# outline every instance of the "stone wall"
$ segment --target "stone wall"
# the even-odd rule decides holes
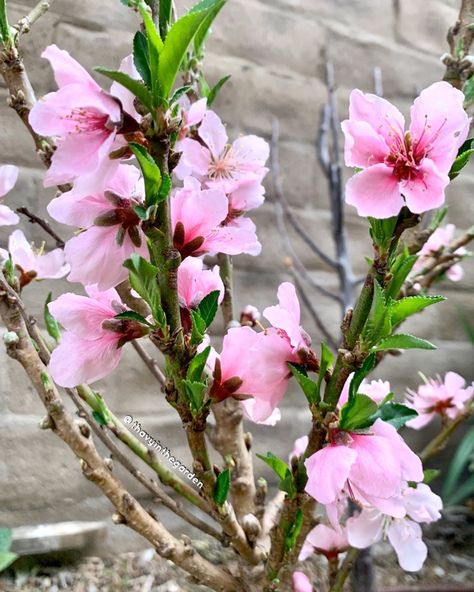
[[[230,135],[255,132],[269,139],[272,116],[280,118],[282,182],[294,213],[319,243],[331,250],[326,184],[313,148],[322,106],[327,97],[324,81],[325,54],[334,62],[340,113],[346,114],[349,91],[355,87],[372,91],[374,66],[382,69],[384,94],[406,112],[417,90],[441,78],[443,70],[439,57],[446,49],[445,33],[457,16],[457,0],[418,2],[405,0],[230,0],[215,26],[205,65],[206,76],[212,83],[229,72],[232,76],[215,105],[228,125]],[[111,508],[97,496],[97,489],[83,478],[71,453],[55,436],[37,429],[43,410],[25,377],[0,349],[0,524],[15,525],[45,521],[109,517]],[[70,51],[85,67],[116,67],[129,50],[135,24],[133,15],[116,0],[59,0],[22,40],[25,61],[38,96],[55,88],[48,64],[37,56],[51,42]],[[378,373],[391,380],[395,391],[401,395],[406,385],[417,385],[419,369],[427,375],[454,369],[473,379],[472,351],[459,319],[459,309],[471,318],[473,311],[474,263],[466,262],[466,280],[460,285],[446,284],[441,287],[450,300],[414,320],[413,332],[438,343],[438,352],[416,352],[386,362]],[[188,461],[182,428],[129,345],[124,352],[125,361],[118,372],[98,386],[118,416],[130,414],[140,420],[144,429],[167,445],[181,461]],[[261,308],[275,301],[277,284],[286,278],[281,242],[276,229],[270,190],[267,204],[254,214],[264,249],[260,258],[240,257],[235,260],[237,300],[240,307],[250,302]],[[42,190],[42,172],[29,137],[14,113],[6,105],[6,90],[0,86],[0,162],[20,165],[20,179],[9,200],[42,212],[53,192]],[[259,427],[255,447],[257,452],[273,451],[285,455],[293,440],[308,429],[308,417],[300,394],[292,392],[285,398],[282,422],[273,430]],[[463,228],[474,221],[474,177],[472,170],[450,188],[450,220]],[[347,226],[354,269],[359,275],[365,271],[364,254],[368,254],[367,225],[347,207]],[[295,247],[313,277],[330,289],[337,286],[332,273],[294,237]],[[336,333],[339,314],[336,304],[313,292],[314,304]],[[68,283],[40,286],[26,295],[32,309],[38,313],[50,288],[56,296]],[[9,1],[11,22],[25,15],[36,0]],[[29,236],[39,243],[45,238],[40,229],[29,226]],[[316,341],[320,336],[305,313],[303,322]],[[122,536],[126,529],[114,529],[112,541]],[[123,545],[140,544],[130,535]],[[4,242],[8,231],[0,229],[0,241]],[[268,474],[259,462],[258,469]]]

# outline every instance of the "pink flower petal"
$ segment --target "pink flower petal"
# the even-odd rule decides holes
[[[412,213],[421,213],[440,207],[445,201],[445,189],[449,183],[449,177],[445,174],[440,173],[433,161],[426,157],[421,167],[419,167],[419,177],[407,182],[401,184],[400,189],[405,198],[406,204]]]
[[[19,223],[20,219],[18,215],[12,210],[8,207],[0,203],[0,226],[4,226],[15,225]]]
[[[350,472],[357,458],[358,453],[353,449],[346,446],[328,445],[311,456],[304,462],[308,475],[308,481],[305,488],[306,492],[319,502],[323,504],[327,504],[333,502],[337,499],[347,480]]]
[[[356,207],[357,211],[360,216],[369,216],[381,219],[397,215],[404,204],[400,191],[398,181],[391,168],[383,164],[376,164],[356,174],[347,181],[346,188],[346,202]]]
[[[60,49],[53,43],[44,50],[41,56],[49,61],[53,69],[56,82],[59,88],[63,87],[70,84],[81,84],[95,90],[100,90],[99,86],[88,73],[67,51]]]
[[[347,120],[342,122],[341,126],[345,137],[345,165],[353,167],[360,167],[365,168],[384,161],[389,153],[389,149],[383,137],[366,121],[355,121]]]
[[[5,196],[13,188],[17,181],[19,170],[17,166],[11,165],[2,165],[0,168],[0,197]]]
[[[225,127],[220,119],[215,112],[208,110],[203,117],[198,133],[209,149],[212,155],[216,158],[220,156],[226,146],[228,139],[227,133]]]

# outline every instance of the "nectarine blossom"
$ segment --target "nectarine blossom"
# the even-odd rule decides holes
[[[52,353],[49,368],[52,377],[57,384],[64,387],[72,387],[84,383],[92,383],[104,377],[118,366],[121,356],[121,347],[127,342],[145,335],[147,331],[145,327],[134,320],[126,319],[115,319],[116,315],[126,310],[114,288],[101,293],[96,286],[86,286],[87,297],[67,292],[48,305],[50,312],[64,328],[60,343]]]
[[[373,508],[363,508],[359,514],[347,520],[347,535],[350,545],[357,548],[366,548],[379,541],[386,536],[396,552],[400,566],[407,571],[419,571],[423,565],[427,555],[427,548],[422,539],[422,531],[419,523],[428,523],[438,520],[441,516],[442,503],[441,498],[432,492],[428,485],[421,483],[415,487],[406,487],[400,495],[401,502],[404,508],[404,516],[394,517],[383,513]]]
[[[67,241],[65,248],[66,259],[71,266],[70,281],[79,282],[85,285],[97,284],[99,289],[105,290],[115,286],[127,278],[128,274],[122,263],[133,253],[138,253],[145,257],[149,256],[145,236],[141,228],[141,220],[133,208],[143,203],[144,193],[143,181],[137,168],[131,165],[120,164],[114,175],[106,183],[104,188],[92,194],[84,194],[76,188],[51,201],[47,210],[53,218],[65,224],[82,227],[84,231]]]
[[[224,286],[219,274],[219,266],[209,269],[204,269],[202,259],[193,257],[187,257],[180,265],[178,269],[178,295],[181,308],[192,309],[197,307],[204,297],[214,291],[220,291],[218,303],[221,303],[224,296]]]
[[[44,185],[48,187],[73,181],[79,176],[97,171],[101,165],[107,166],[110,162],[108,157],[123,121],[121,102],[103,90],[80,64],[70,56],[68,52],[60,49],[54,44],[47,47],[41,55],[51,63],[59,89],[46,95],[33,106],[29,116],[29,121],[32,127],[38,134],[58,137],[57,148],[53,155],[51,165],[44,178]]]
[[[330,559],[336,557],[340,553],[344,552],[349,546],[345,529],[336,530],[324,524],[318,524],[309,532],[301,549],[299,557],[299,561],[303,561],[315,552],[319,553]]]
[[[463,377],[454,372],[448,372],[445,376],[443,381],[440,377],[433,379],[428,379],[425,384],[419,385],[417,392],[409,389],[406,404],[414,409],[418,412],[418,416],[408,422],[406,426],[416,429],[420,429],[426,426],[433,419],[438,415],[447,417],[453,419],[463,412],[466,403],[474,398],[474,384],[468,385]]]
[[[416,273],[423,269],[433,256],[441,252],[453,240],[456,228],[454,224],[447,224],[446,226],[437,228],[422,247],[418,254],[418,258],[413,267],[413,272]],[[459,263],[455,263],[446,271],[446,276],[452,281],[460,281],[464,275],[464,271],[462,267]],[[460,256],[466,255],[466,250],[463,246],[453,252]]]
[[[345,161],[347,166],[364,169],[349,180],[346,186],[346,202],[356,207],[359,215],[380,218],[386,218],[397,215],[405,204],[412,213],[421,213],[438,207],[445,202],[445,189],[449,182],[448,174],[459,148],[466,139],[469,127],[469,119],[463,108],[464,94],[446,82],[437,82],[422,91],[411,108],[411,121],[409,130],[405,133],[405,120],[399,110],[385,99],[356,90],[352,91],[350,98],[349,119],[341,123],[345,138]]]
[[[0,198],[4,197],[14,186],[17,180],[19,171],[17,166],[12,165],[2,165],[0,168]],[[0,226],[13,225],[17,224],[19,222],[19,218],[17,214],[7,206],[0,204]]]

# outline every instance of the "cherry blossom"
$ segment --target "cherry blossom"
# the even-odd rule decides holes
[[[322,554],[328,559],[334,558],[340,553],[344,552],[349,546],[345,529],[336,530],[322,523],[317,525],[308,533],[299,555],[299,560],[303,561],[315,552]]]
[[[400,566],[407,571],[416,571],[420,570],[427,556],[427,548],[422,539],[422,531],[419,523],[428,523],[438,520],[441,516],[442,502],[440,497],[433,493],[426,484],[420,483],[415,487],[406,487],[401,494],[400,498],[405,510],[403,516],[395,517],[385,514],[374,508],[363,508],[359,514],[347,520],[347,535],[350,545],[357,548],[365,548],[379,541],[386,536],[396,552]]]
[[[417,392],[409,389],[406,404],[412,407],[418,412],[418,416],[408,422],[406,426],[416,429],[420,429],[426,426],[433,419],[438,415],[444,416],[454,420],[459,414],[463,412],[466,403],[474,398],[474,383],[468,386],[464,378],[455,372],[447,372],[444,378],[428,379],[425,384],[419,385]]]
[[[122,351],[121,347],[127,342],[145,335],[148,329],[133,320],[115,318],[118,314],[127,310],[122,304],[116,291],[112,289],[102,292],[95,286],[86,286],[87,297],[67,292],[48,305],[51,313],[64,328],[60,343],[52,353],[49,368],[52,377],[57,384],[64,387],[72,387],[84,383],[92,383],[106,376],[119,365]]]
[[[122,263],[133,253],[138,253],[145,257],[149,256],[145,236],[141,228],[141,221],[134,208],[143,203],[144,193],[143,181],[137,168],[131,165],[120,164],[115,173],[105,184],[105,188],[91,194],[85,194],[79,189],[75,188],[55,199],[49,204],[48,211],[53,218],[68,225],[79,226],[86,229],[67,242],[65,248],[66,259],[71,266],[71,272],[68,278],[71,281],[98,285],[99,289],[105,290],[115,286],[127,278],[128,273]]]
[[[33,280],[56,279],[64,277],[69,271],[69,265],[65,263],[64,251],[58,248],[46,253],[42,249],[36,251],[26,238],[23,232],[18,229],[10,235],[8,243],[8,252],[2,249],[0,254],[5,261],[10,256],[14,265],[20,272],[20,285],[23,287]]]
[[[413,273],[418,272],[424,268],[433,256],[441,252],[453,240],[456,228],[454,224],[447,224],[446,226],[437,228],[422,247],[418,254],[418,258],[413,267]],[[446,271],[446,276],[452,281],[460,281],[464,275],[464,271],[462,267],[459,263],[455,263]],[[460,256],[464,256],[467,252],[464,247],[459,247],[454,253]]]
[[[350,98],[349,119],[341,123],[345,137],[345,161],[347,166],[364,169],[349,180],[346,186],[346,202],[356,207],[359,215],[385,218],[397,215],[404,204],[414,213],[421,213],[438,207],[445,202],[445,189],[449,182],[448,174],[459,148],[466,139],[469,127],[469,119],[463,108],[464,94],[446,82],[437,82],[422,91],[411,108],[411,122],[409,131],[405,132],[405,119],[398,109],[383,98],[356,90],[352,91]]]
[[[0,168],[0,198],[4,197],[14,186],[17,180],[19,171],[17,166],[12,165],[2,165]],[[19,219],[18,215],[7,206],[0,204],[0,226],[14,225],[18,223]]]
[[[329,504],[337,501],[343,491],[347,490],[353,498],[371,502],[372,505],[380,504],[385,509],[387,501],[400,493],[403,483],[407,481],[419,482],[423,480],[423,472],[421,462],[418,456],[412,452],[392,425],[377,419],[367,433],[352,433],[335,428],[329,431],[329,444],[315,453],[305,461],[308,477],[306,491],[320,503]]]
[[[46,95],[33,106],[29,116],[30,125],[38,134],[58,137],[57,148],[53,155],[51,165],[44,178],[44,186],[50,186],[71,182],[79,176],[97,171],[101,165],[108,166],[110,162],[108,156],[112,149],[117,134],[123,123],[123,115],[120,102],[102,89],[79,63],[71,57],[67,51],[60,49],[54,44],[46,48],[42,54],[50,63],[54,71],[55,79],[59,89]]]
[[[243,253],[254,255],[260,254],[261,246],[257,238],[253,222],[247,218],[239,218],[224,226],[228,213],[228,200],[224,192],[218,189],[201,189],[200,182],[189,176],[184,182],[184,187],[175,192],[171,199],[171,217],[174,234],[174,245],[180,252],[183,258],[189,255],[197,255],[220,252],[232,255]]]

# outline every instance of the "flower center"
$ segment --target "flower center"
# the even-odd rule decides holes
[[[129,197],[123,197],[111,191],[105,191],[104,195],[107,199],[114,207],[94,219],[95,226],[118,226],[120,227],[117,233],[117,242],[121,247],[127,233],[133,244],[137,247],[141,246],[142,240],[139,228],[141,221],[135,210],[136,205],[141,205],[141,201],[133,196]]]
[[[208,176],[213,179],[232,179],[237,170],[237,164],[233,154],[232,147],[231,145],[227,145],[222,153],[217,157],[213,156],[209,167]]]
[[[102,113],[93,108],[80,107],[72,109],[70,113],[63,118],[73,121],[75,124],[75,133],[88,133],[109,128],[109,119],[108,115]]]
[[[384,163],[393,168],[393,172],[399,181],[410,181],[420,176],[419,166],[420,166],[427,153],[426,148],[420,140],[413,144],[409,131],[402,138],[397,132],[392,135],[393,140],[390,149],[390,153]]]

